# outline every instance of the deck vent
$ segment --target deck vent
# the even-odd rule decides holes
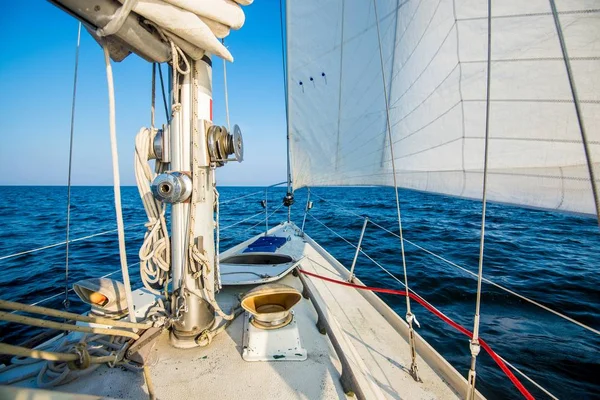
[[[241,306],[252,315],[250,321],[256,328],[269,330],[283,327],[289,324],[293,318],[293,314],[290,312],[291,308],[299,302],[301,298],[301,293],[297,290],[289,286],[281,284],[266,284],[257,287],[249,291],[242,299]]]
[[[127,304],[125,294],[125,286],[120,282],[105,278],[96,278],[78,281],[73,285],[73,289],[80,299],[91,306],[91,313],[102,316],[116,319],[121,318],[128,313]]]

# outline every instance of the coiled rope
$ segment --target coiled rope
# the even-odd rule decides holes
[[[137,186],[148,220],[146,224],[147,231],[139,251],[141,277],[144,286],[153,293],[159,295],[161,288],[167,289],[171,266],[169,234],[165,216],[166,206],[154,198],[151,189],[151,183],[156,175],[151,169],[148,163],[151,153],[154,132],[147,128],[142,128],[135,137],[135,161],[134,166]],[[164,171],[165,167],[164,163],[157,161],[155,170],[159,173]]]
[[[84,333],[79,338],[65,337],[60,344],[53,340],[42,346],[35,349],[0,343],[0,354],[6,354],[14,356],[10,365],[0,369],[0,374],[20,365],[37,363],[41,360],[46,361],[39,369],[24,375],[0,383],[5,384],[11,384],[37,376],[37,385],[41,388],[49,388],[70,382],[93,371],[101,364],[105,363],[112,367],[119,365],[132,369],[138,368],[123,360],[124,355],[130,339],[138,339],[139,335],[128,330],[147,329],[153,325],[149,323],[135,323],[124,321],[119,321],[101,317],[83,315],[41,307],[0,300],[0,308],[66,319],[81,322],[105,325],[116,329],[87,326],[55,321],[5,312],[0,311],[0,320],[32,326]]]

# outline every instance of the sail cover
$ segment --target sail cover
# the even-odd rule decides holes
[[[487,51],[487,2],[476,0],[376,0],[381,40],[378,40],[374,1],[304,0],[287,2],[287,72],[291,163],[294,187],[346,185],[393,185],[390,145],[393,146],[397,180],[400,187],[476,199],[482,196],[486,107]],[[489,200],[541,208],[595,214],[593,193],[574,101],[549,0],[503,0],[492,2],[490,116],[487,194]],[[600,5],[597,0],[557,0],[556,4],[570,61],[596,177],[600,176]],[[388,140],[384,86],[388,96],[392,143]],[[383,68],[380,60],[379,45],[383,53]]]

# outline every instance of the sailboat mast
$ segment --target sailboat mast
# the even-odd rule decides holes
[[[179,316],[171,335],[172,343],[179,347],[195,347],[194,338],[211,326],[214,320],[214,309],[204,297],[204,288],[212,292],[213,288],[205,288],[199,283],[198,274],[190,268],[188,252],[191,240],[204,256],[208,267],[200,273],[209,275],[203,282],[213,285],[214,281],[214,260],[215,256],[214,237],[214,179],[206,146],[206,131],[204,121],[212,120],[212,64],[209,56],[204,56],[201,60],[189,62],[189,72],[181,75],[173,82],[172,87],[171,160],[171,171],[178,171],[188,176],[192,183],[192,191],[190,201],[173,204],[171,218],[172,244],[173,292],[172,302],[174,313]]]

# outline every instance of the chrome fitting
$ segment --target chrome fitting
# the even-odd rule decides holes
[[[420,329],[420,324],[417,319],[415,315],[411,313],[407,313],[406,316],[406,320],[409,325],[412,325],[413,321]]]
[[[207,145],[211,162],[215,163],[218,166],[222,166],[229,161],[234,161],[243,162],[243,140],[241,131],[238,125],[234,125],[233,134],[228,133],[227,128],[213,125],[208,128],[207,135]],[[234,158],[227,158],[231,155],[234,155]]]
[[[480,351],[480,344],[478,339],[472,339],[470,342],[470,348],[471,354],[473,357],[477,357]]]
[[[295,202],[294,195],[293,193],[288,192],[284,197],[282,201],[283,201],[283,205],[287,207],[291,207],[294,203]]]
[[[169,151],[169,132],[168,127],[163,125],[163,129],[158,129],[155,134],[152,141],[152,157],[150,158],[156,159],[162,163],[166,163],[170,162]]]
[[[190,177],[184,173],[180,172],[167,172],[157,176],[152,183],[151,188],[153,195],[157,200],[168,203],[179,203],[187,201],[189,199],[192,192],[192,181]]]

